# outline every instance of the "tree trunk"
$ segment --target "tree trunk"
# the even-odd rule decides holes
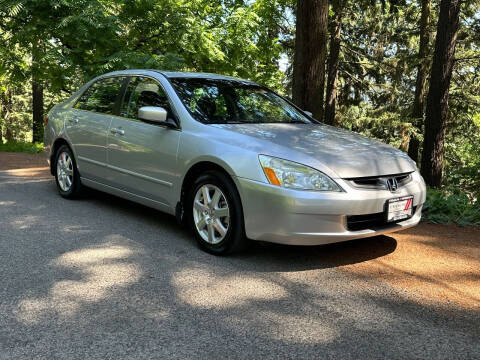
[[[424,142],[421,165],[422,174],[427,184],[432,187],[439,187],[441,184],[444,153],[444,143],[446,128],[446,124],[448,113],[448,98],[450,82],[454,63],[454,57],[459,21],[459,16],[461,0],[441,0],[435,45],[426,110]]]
[[[32,128],[33,132],[32,141],[35,142],[43,142],[43,130],[44,124],[43,114],[44,104],[43,89],[43,85],[39,77],[39,68],[38,63],[39,59],[42,54],[41,49],[41,44],[34,41],[32,48],[32,103],[33,121]]]
[[[323,110],[325,75],[325,68],[327,37],[328,30],[327,26],[328,22],[328,0],[300,0],[297,5],[296,18],[296,33],[293,69],[292,98],[295,104],[304,110],[311,111],[314,117],[322,122],[323,119]]]
[[[33,117],[33,137],[32,142],[43,142],[43,125],[44,121],[43,116],[43,108],[44,104],[43,93],[43,87],[34,77],[32,80],[32,97],[33,103],[32,101]]]
[[[428,49],[430,38],[428,30],[430,18],[430,11],[431,5],[430,0],[421,0],[421,12],[420,29],[419,50],[418,54],[419,64],[418,63],[413,109],[412,107],[412,113],[413,125],[420,130],[423,122],[425,92],[425,88],[428,68]],[[419,147],[420,143],[417,137],[411,137],[408,148],[408,154],[414,161],[418,163]]]
[[[7,126],[6,128],[5,137],[6,141],[9,142],[13,142],[15,139],[13,132],[11,128]]]
[[[4,125],[6,120],[5,109],[4,98],[4,94],[0,93],[0,146],[3,142]]]
[[[11,90],[7,89],[2,95],[1,103],[2,101],[1,109],[0,113],[3,121],[3,126],[5,129],[5,138],[8,142],[14,140],[14,136],[13,132],[11,128],[11,116],[13,112],[13,102]],[[2,140],[3,128],[1,133],[0,131],[0,141]]]
[[[334,13],[334,30],[331,35],[330,40],[330,51],[328,59],[327,70],[326,100],[325,109],[325,123],[332,125],[335,123],[336,105],[337,92],[336,85],[338,71],[341,36],[342,16],[343,11],[342,6],[342,0],[332,0],[332,6]]]

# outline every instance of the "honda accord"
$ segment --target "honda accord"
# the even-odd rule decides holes
[[[248,243],[247,239],[295,245],[317,245],[379,235],[412,227],[419,222],[426,193],[425,184],[414,162],[404,153],[393,147],[355,133],[323,124],[288,100],[265,87],[250,81],[220,75],[149,70],[129,70],[105,74],[90,81],[64,102],[53,107],[46,119],[44,141],[51,172],[55,176],[59,194],[68,199],[78,197],[84,187],[94,188],[131,200],[176,216],[179,221],[189,226],[203,249],[216,255],[239,251]]]

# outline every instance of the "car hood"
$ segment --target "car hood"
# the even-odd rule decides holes
[[[305,164],[321,170],[325,166],[334,172],[338,177],[349,178],[388,175],[416,171],[415,163],[406,154],[391,146],[361,135],[343,129],[321,124],[217,124],[213,126],[229,131],[248,136],[253,143],[245,144],[245,147],[254,148],[260,153],[280,157]]]

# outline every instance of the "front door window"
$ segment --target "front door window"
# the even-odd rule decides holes
[[[150,106],[161,107],[167,110],[168,118],[174,118],[168,98],[162,87],[161,87],[157,81],[149,78],[139,76],[132,79],[127,88],[121,108],[120,113],[121,116],[131,119],[138,119],[138,110],[144,106]]]

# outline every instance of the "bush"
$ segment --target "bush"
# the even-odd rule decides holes
[[[432,223],[445,224],[449,224],[454,223],[460,226],[480,226],[480,202],[476,199],[472,199],[466,194],[458,191],[446,189],[438,190],[428,189],[427,194],[427,198],[423,208],[424,219]]]
[[[3,144],[0,140],[0,152],[16,152],[33,153],[41,153],[43,150],[43,143],[36,143],[16,142],[12,141],[4,143]]]

